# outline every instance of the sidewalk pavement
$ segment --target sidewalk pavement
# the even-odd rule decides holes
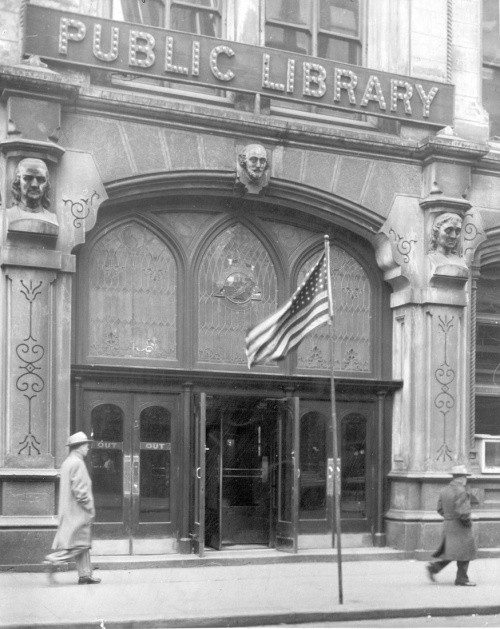
[[[50,586],[44,573],[0,572],[0,629],[72,628],[87,629],[138,629],[182,627],[246,627],[270,624],[412,617],[500,613],[500,559],[479,559],[471,563],[468,574],[478,587],[460,587],[453,585],[457,564],[451,564],[439,574],[437,583],[430,583],[423,561],[403,559],[387,561],[354,561],[342,563],[344,603],[339,605],[337,563],[317,562],[230,566],[178,567],[111,570],[99,569],[94,574],[103,580],[100,585],[77,585],[76,571],[55,573],[57,584]]]

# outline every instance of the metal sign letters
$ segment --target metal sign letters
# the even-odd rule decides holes
[[[318,105],[324,107],[442,126],[452,124],[453,102],[453,85],[370,70],[366,68],[318,58],[182,32],[97,18],[28,5],[25,52],[48,60],[109,70],[114,73],[133,74],[190,84],[264,95],[272,98]]]

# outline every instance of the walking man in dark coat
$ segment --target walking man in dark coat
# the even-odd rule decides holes
[[[454,479],[442,490],[439,497],[437,511],[444,519],[443,541],[433,556],[437,558],[426,566],[428,575],[431,581],[435,581],[435,575],[452,561],[457,561],[457,573],[454,585],[463,586],[475,586],[476,584],[470,581],[467,574],[469,562],[476,558],[476,546],[472,531],[471,510],[471,502],[470,497],[466,490],[467,476],[471,476],[464,465],[453,466],[451,473]]]
[[[76,562],[79,577],[78,584],[98,584],[101,580],[93,577],[89,551],[91,546],[91,524],[95,516],[94,501],[92,491],[92,483],[85,464],[84,459],[88,453],[91,441],[84,432],[79,432],[70,436],[67,444],[70,450],[69,454],[63,463],[61,469],[59,496],[59,520],[58,529],[52,547],[54,551],[45,558],[49,576],[52,580],[57,564],[65,563],[73,558]]]

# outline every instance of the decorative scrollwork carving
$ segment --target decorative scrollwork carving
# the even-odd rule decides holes
[[[454,324],[454,316],[444,317],[438,316],[438,326],[444,336],[444,353],[443,360],[439,367],[434,371],[435,378],[441,389],[434,399],[434,404],[436,408],[442,416],[443,424],[443,441],[437,451],[437,460],[452,460],[452,451],[447,442],[447,416],[455,405],[455,398],[450,392],[450,386],[455,379],[456,375],[455,371],[450,365],[448,361],[448,336]]]
[[[28,431],[24,439],[19,442],[20,448],[18,455],[26,451],[29,457],[33,452],[40,455],[40,443],[32,431],[32,400],[45,388],[45,382],[39,372],[42,368],[40,362],[45,354],[45,349],[33,335],[33,303],[42,291],[42,281],[35,285],[31,279],[28,285],[21,279],[21,292],[29,303],[29,328],[27,337],[15,347],[15,352],[21,363],[19,367],[21,373],[16,380],[16,387],[27,400],[28,408]]]
[[[475,247],[474,242],[479,235],[479,231],[476,224],[473,222],[473,218],[469,215],[466,215],[465,219],[465,223],[462,230],[463,238],[463,253],[466,257],[469,253],[474,251]]]
[[[478,230],[476,226],[473,222],[467,222],[463,228],[463,236],[464,240],[469,241],[474,240],[478,234]]]
[[[413,244],[417,243],[417,239],[404,239],[404,236],[398,235],[392,227],[388,232],[393,235],[395,244],[398,251],[403,257],[404,262],[407,263],[409,262],[409,254],[411,253]]]
[[[85,198],[83,197],[75,201],[71,199],[63,199],[64,205],[69,204],[70,210],[74,218],[73,223],[74,227],[78,228],[82,227],[84,221],[89,215],[94,206],[94,203],[101,197],[95,190],[89,197]]]

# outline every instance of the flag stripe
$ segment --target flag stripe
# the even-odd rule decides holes
[[[311,290],[312,286],[306,286],[307,281],[314,271],[318,269],[322,260],[320,260],[310,273],[299,289],[285,306],[261,324],[249,334],[250,338],[260,331],[260,336],[253,338],[249,348],[250,362],[262,361],[265,356],[272,353],[275,354],[274,348],[279,343],[283,333],[279,331],[284,329],[285,333],[290,330],[287,329],[301,319],[300,311],[291,317],[291,308],[293,301],[297,302],[297,296],[303,291]],[[258,346],[262,347],[258,357],[256,355]],[[262,346],[269,341],[267,348]],[[281,320],[279,320],[278,313],[282,315]],[[314,307],[314,305],[309,304],[309,307]],[[318,297],[317,295],[314,301],[317,301]],[[251,357],[255,354],[255,358]]]
[[[329,315],[326,311],[322,317],[317,317],[307,325],[299,327],[286,333],[271,347],[265,347],[260,351],[256,352],[252,359],[253,363],[259,362],[264,359],[271,360],[282,358],[290,351],[299,344],[304,337],[315,328],[329,320]]]
[[[321,304],[316,303],[317,297],[314,303],[312,303],[308,309],[301,317],[291,320],[290,317],[282,318],[282,321],[277,321],[267,329],[263,330],[260,335],[251,341],[248,346],[248,350],[251,354],[254,347],[259,347],[264,342],[272,343],[273,346],[278,343],[284,333],[286,334],[288,330],[287,326],[299,324],[307,317],[311,315],[311,311],[315,311],[316,307]],[[324,299],[321,295],[321,300]]]
[[[268,327],[261,324],[252,330],[247,336],[247,346],[249,351],[253,350],[254,345],[259,345],[263,342],[268,340],[273,337],[281,336],[282,330],[287,331],[287,326],[299,323],[303,320],[322,302],[326,299],[326,308],[328,305],[326,292],[320,294],[300,313],[292,318],[287,311],[278,320],[271,317],[262,323],[268,323]],[[276,338],[275,342],[279,342]],[[258,333],[260,329],[260,335]]]
[[[301,317],[292,321],[284,321],[279,325],[274,326],[264,334],[260,336],[249,350],[250,355],[254,345],[257,345],[256,357],[261,360],[265,355],[277,353],[278,355],[283,352],[288,342],[292,341],[296,335],[300,336],[299,341],[309,332],[316,327],[328,320],[328,300],[326,296],[321,296],[316,303],[312,304],[308,311],[304,313]],[[325,312],[326,318],[319,323],[314,320]],[[307,327],[307,331],[303,333],[303,327]],[[271,336],[272,340],[268,340]],[[312,322],[312,327],[309,326]]]
[[[309,272],[302,283],[289,300],[276,312],[249,331],[246,337],[246,350],[249,368],[253,365],[283,358],[302,341],[304,337],[314,329],[329,320],[330,301],[328,290],[328,272],[325,252]]]

